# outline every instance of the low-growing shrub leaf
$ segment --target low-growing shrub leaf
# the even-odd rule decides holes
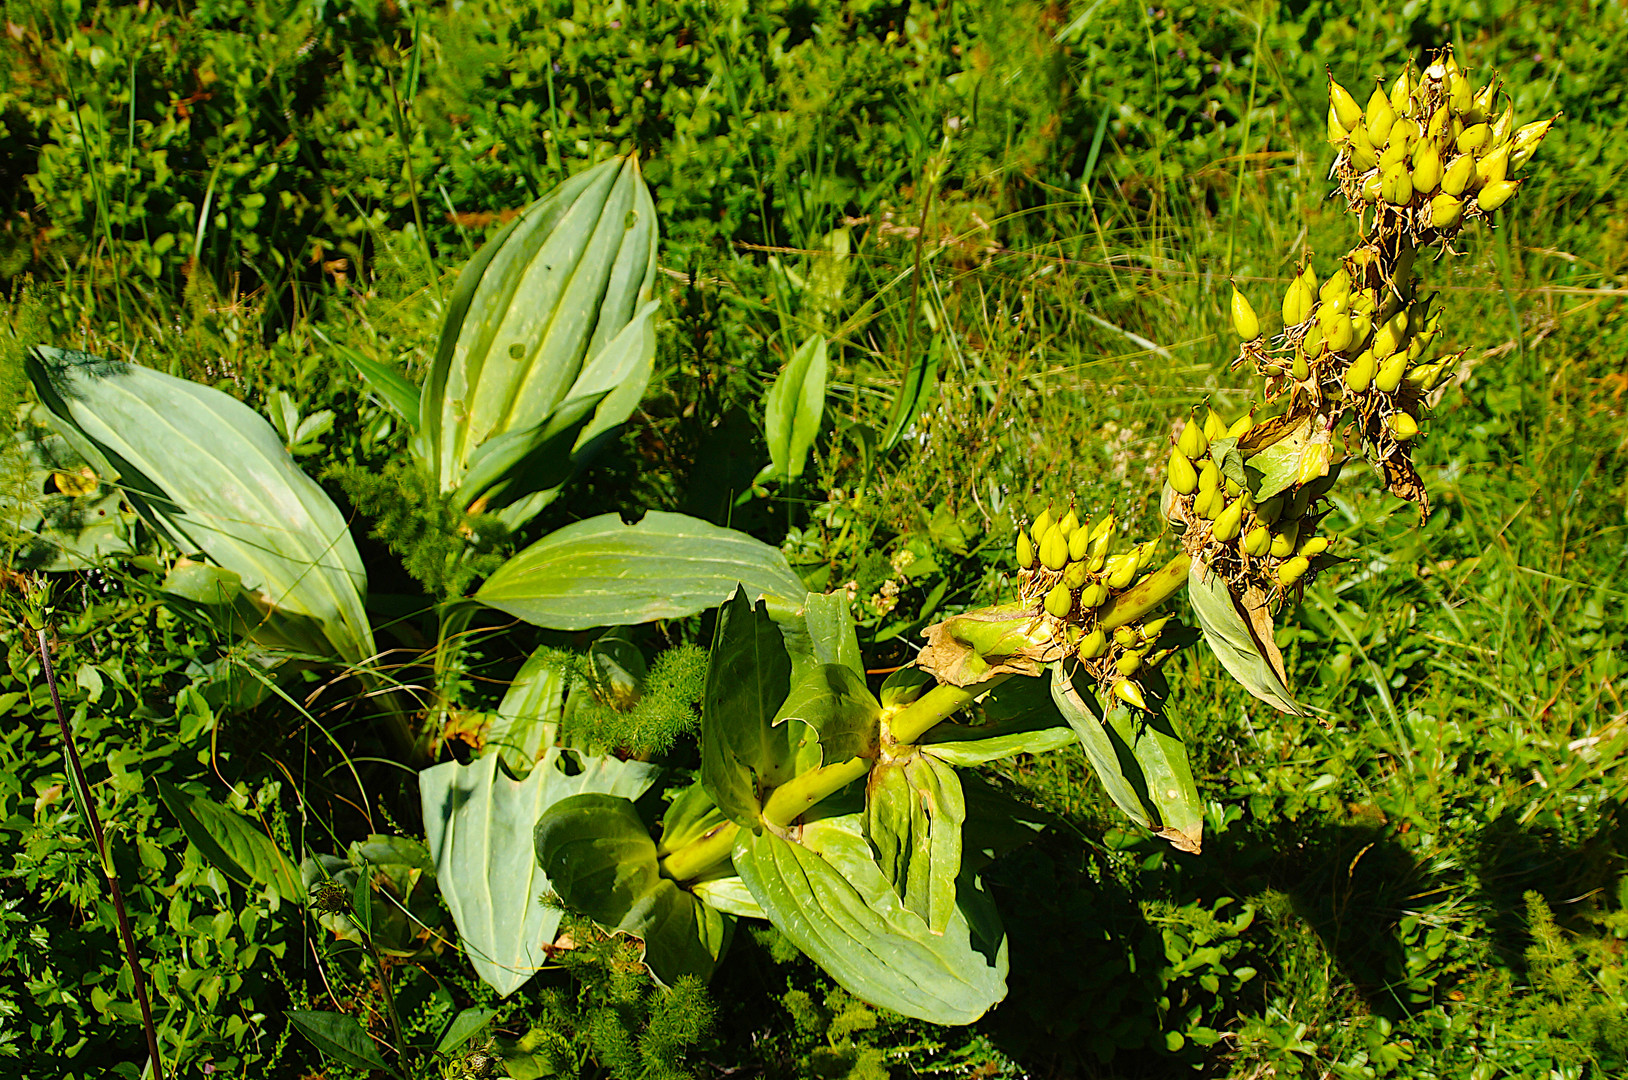
[[[539,626],[569,631],[689,616],[720,604],[742,584],[750,595],[803,596],[806,590],[779,550],[741,533],[680,514],[652,511],[636,524],[626,526],[616,514],[602,515],[559,529],[516,555],[496,571],[474,595],[477,601]]]
[[[450,1022],[438,1041],[435,1049],[438,1054],[449,1054],[455,1051],[482,1029],[492,1018],[498,1015],[499,1010],[477,1007],[471,1007],[460,1011]]]
[[[385,1063],[373,1041],[368,1035],[357,1018],[344,1014],[324,1011],[290,1010],[286,1015],[292,1024],[325,1055],[351,1067],[386,1071],[399,1075]]]
[[[295,901],[304,895],[295,864],[261,829],[258,824],[215,802],[183,791],[160,777],[156,782],[161,800],[175,817],[187,838],[209,863],[234,882],[248,888],[274,886],[284,898]]]

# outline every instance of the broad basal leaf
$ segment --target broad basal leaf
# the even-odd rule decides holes
[[[117,478],[132,506],[187,554],[201,551],[223,568],[235,572],[265,611],[315,620],[336,657],[355,664],[374,654],[373,636],[363,605],[367,577],[341,514],[319,486],[297,468],[272,427],[251,409],[220,391],[131,364],[41,346],[31,351],[27,369],[42,400],[62,425],[62,431],[105,479]]]
[[[468,765],[446,762],[418,774],[428,848],[434,857],[439,885],[459,932],[463,947],[480,977],[505,997],[514,992],[545,962],[561,913],[537,902],[552,886],[535,860],[531,831],[541,814],[558,800],[589,791],[637,799],[655,779],[655,766],[605,757],[578,756],[551,748],[526,778],[518,781],[502,766],[500,754],[489,754]]]
[[[655,845],[630,799],[585,793],[562,800],[541,814],[534,831],[536,858],[566,906],[589,917],[606,930],[628,933],[644,942],[644,962],[659,982],[668,987],[684,975],[708,978],[727,945],[733,921],[717,909],[705,905],[660,874]]]
[[[774,723],[790,689],[791,662],[780,632],[761,601],[754,607],[743,591],[738,591],[720,608],[703,704],[701,739],[702,781],[722,812],[745,828],[757,828],[762,796],[790,777],[796,740],[804,735],[800,724]]]
[[[957,883],[956,906],[942,935],[933,935],[926,921],[906,907],[875,862],[856,813],[812,821],[801,827],[798,843],[767,830],[755,835],[742,830],[733,857],[741,876],[775,926],[846,989],[871,1003],[938,1024],[966,1024],[975,1020],[1006,995],[1007,945],[992,905],[973,876],[964,872]]]
[[[651,511],[636,525],[625,525],[616,514],[601,515],[560,529],[508,560],[478,591],[474,599],[539,626],[570,630],[633,624],[691,615],[720,604],[742,584],[750,595],[803,596],[806,590],[778,550],[739,532],[682,515]]]
[[[559,651],[542,645],[527,659],[506,692],[487,730],[486,739],[487,746],[497,746],[507,765],[517,771],[527,768],[548,748],[554,745],[565,701],[565,694],[569,677]]]
[[[1248,621],[1238,607],[1224,579],[1196,558],[1189,571],[1188,594],[1197,621],[1206,641],[1225,669],[1251,694],[1285,713],[1303,716],[1303,710],[1295,701]]]
[[[479,251],[460,276],[421,397],[421,423],[427,464],[443,492],[456,493],[459,503],[502,511],[513,526],[546,503],[548,486],[563,483],[598,436],[623,421],[636,405],[651,371],[655,340],[651,319],[657,243],[656,211],[633,158],[610,160],[574,176],[530,206]]]

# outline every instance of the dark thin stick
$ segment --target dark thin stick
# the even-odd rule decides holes
[[[132,973],[134,991],[142,1014],[151,1066],[151,1077],[161,1076],[161,1060],[143,972],[137,953],[119,882],[112,865],[99,816],[90,795],[90,789],[76,750],[65,711],[60,699],[46,630],[42,628],[37,631],[42,667],[63,737],[65,750],[92,832],[104,873],[110,888],[124,950]]]

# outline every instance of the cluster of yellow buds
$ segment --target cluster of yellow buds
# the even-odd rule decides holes
[[[1171,448],[1167,469],[1167,491],[1162,509],[1166,518],[1182,529],[1184,550],[1242,588],[1259,588],[1264,595],[1293,589],[1331,545],[1329,539],[1315,531],[1325,511],[1319,505],[1339,475],[1339,466],[1257,500],[1244,479],[1238,441],[1256,426],[1250,413],[1229,426],[1211,409],[1202,423],[1190,416]]]
[[[1477,91],[1449,50],[1442,50],[1419,76],[1407,65],[1388,89],[1377,85],[1364,107],[1330,75],[1328,141],[1340,150],[1334,173],[1353,208],[1375,207],[1381,217],[1396,218],[1395,231],[1407,231],[1419,244],[1448,243],[1464,223],[1493,214],[1513,197],[1521,182],[1515,175],[1528,162],[1557,117],[1515,128],[1512,103],[1500,110],[1496,75]]]
[[[1500,102],[1496,76],[1477,92],[1446,48],[1417,76],[1408,64],[1388,89],[1377,85],[1365,108],[1341,85],[1330,77],[1329,138],[1340,149],[1333,173],[1362,227],[1363,238],[1322,282],[1307,259],[1282,294],[1283,332],[1268,340],[1253,306],[1235,286],[1231,301],[1232,324],[1244,343],[1237,363],[1250,365],[1267,380],[1266,401],[1287,398],[1286,415],[1315,417],[1321,430],[1330,431],[1343,419],[1352,422],[1351,443],[1380,468],[1394,494],[1428,505],[1412,461],[1411,444],[1419,435],[1428,397],[1455,372],[1462,354],[1434,355],[1442,320],[1434,295],[1421,290],[1414,268],[1421,250],[1449,250],[1464,225],[1487,219],[1507,204],[1522,182],[1515,175],[1531,158],[1556,118],[1514,128],[1513,105]]]
[[[1146,709],[1145,699],[1134,678],[1155,646],[1168,619],[1137,622],[1109,628],[1101,615],[1114,599],[1136,587],[1156,558],[1157,542],[1145,542],[1115,552],[1116,518],[1111,512],[1094,523],[1080,520],[1072,506],[1062,519],[1054,519],[1049,508],[1018,534],[1015,546],[1022,605],[1034,607],[1034,617],[1050,625],[1042,636],[1061,643],[1103,685],[1126,702]]]

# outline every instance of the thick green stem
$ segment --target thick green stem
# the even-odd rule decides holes
[[[843,762],[822,766],[804,773],[775,789],[764,806],[763,819],[772,826],[783,828],[788,826],[820,801],[867,774],[874,763],[873,758],[857,757]]]
[[[1179,554],[1159,570],[1146,576],[1133,588],[1121,594],[1098,611],[1099,625],[1106,631],[1111,631],[1140,619],[1176,594],[1187,581],[1192,557],[1184,552]]]
[[[946,719],[984,693],[994,688],[1010,678],[1010,674],[999,674],[972,686],[962,687],[941,684],[887,719],[888,727],[895,742],[901,744],[912,744],[938,723]]]
[[[866,775],[876,762],[873,758],[858,757],[808,771],[776,789],[764,806],[763,819],[772,826],[785,828],[822,800]],[[907,745],[982,694],[1004,682],[1011,675],[1001,674],[972,686],[962,687],[941,684],[886,719],[884,729],[892,743]]]
[[[719,824],[688,844],[671,852],[659,861],[660,870],[665,876],[680,882],[691,880],[729,861],[739,826],[732,821]]]

